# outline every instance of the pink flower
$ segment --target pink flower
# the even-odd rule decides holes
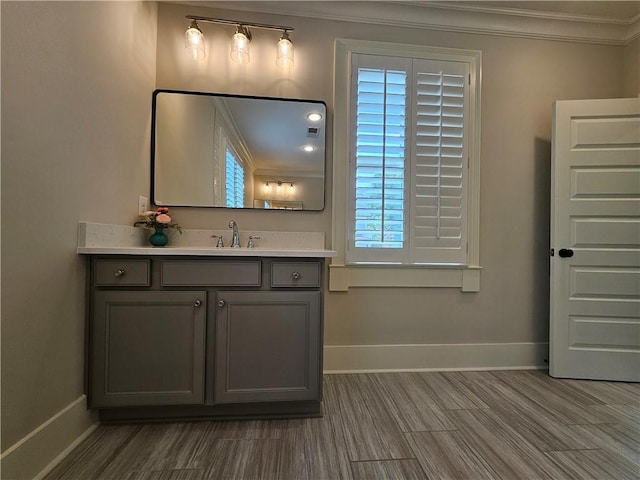
[[[155,221],[161,224],[169,224],[171,221],[171,217],[168,215],[163,213],[157,215]]]

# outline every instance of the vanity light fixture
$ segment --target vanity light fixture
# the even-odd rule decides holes
[[[190,24],[185,33],[185,48],[188,55],[195,60],[203,60],[206,56],[204,36],[196,20],[192,19]]]
[[[276,65],[280,68],[286,70],[290,70],[293,66],[294,62],[293,55],[293,46],[291,41],[287,29],[282,34],[282,35],[277,45],[277,50]]]
[[[236,33],[233,35],[230,56],[231,60],[240,64],[248,64],[250,60],[249,46],[252,36],[248,29],[241,25],[236,26]]]
[[[288,34],[295,29],[288,26],[244,22],[235,20],[187,15],[186,18],[191,22],[185,34],[185,47],[189,56],[197,60],[201,60],[205,58],[204,36],[197,23],[211,23],[235,26],[236,30],[232,38],[230,53],[231,60],[236,63],[243,64],[249,63],[250,59],[249,47],[252,37],[249,27],[261,29],[281,31],[282,33],[277,45],[276,65],[282,69],[289,70],[293,67],[294,62],[293,51],[293,45]]]

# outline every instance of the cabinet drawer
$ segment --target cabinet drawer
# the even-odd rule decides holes
[[[161,268],[161,282],[163,286],[261,286],[261,261],[231,261],[163,260]]]
[[[271,287],[319,287],[321,275],[320,262],[272,262],[271,279]]]
[[[99,259],[94,261],[94,282],[96,286],[150,286],[150,260],[113,260]]]

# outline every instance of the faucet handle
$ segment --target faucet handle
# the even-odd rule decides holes
[[[259,239],[262,237],[258,236],[250,236],[249,235],[248,240],[247,248],[254,248],[255,246],[254,239]]]
[[[210,236],[213,238],[217,238],[216,246],[217,248],[221,248],[224,247],[223,240],[223,236],[221,235],[214,235]]]

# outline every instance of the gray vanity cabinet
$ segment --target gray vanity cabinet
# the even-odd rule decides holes
[[[96,407],[202,404],[204,399],[206,295],[205,291],[96,291],[93,298],[91,358],[92,363],[91,392],[91,406]]]
[[[88,386],[90,407],[97,409],[102,422],[197,418],[244,418],[318,415],[321,411],[322,390],[323,292],[324,264],[322,258],[219,257],[184,255],[98,255],[91,258],[89,271]]]
[[[217,291],[215,386],[214,399],[218,403],[259,402],[313,400],[319,397],[321,328],[320,313],[320,292],[283,292],[262,291],[258,292]]]

